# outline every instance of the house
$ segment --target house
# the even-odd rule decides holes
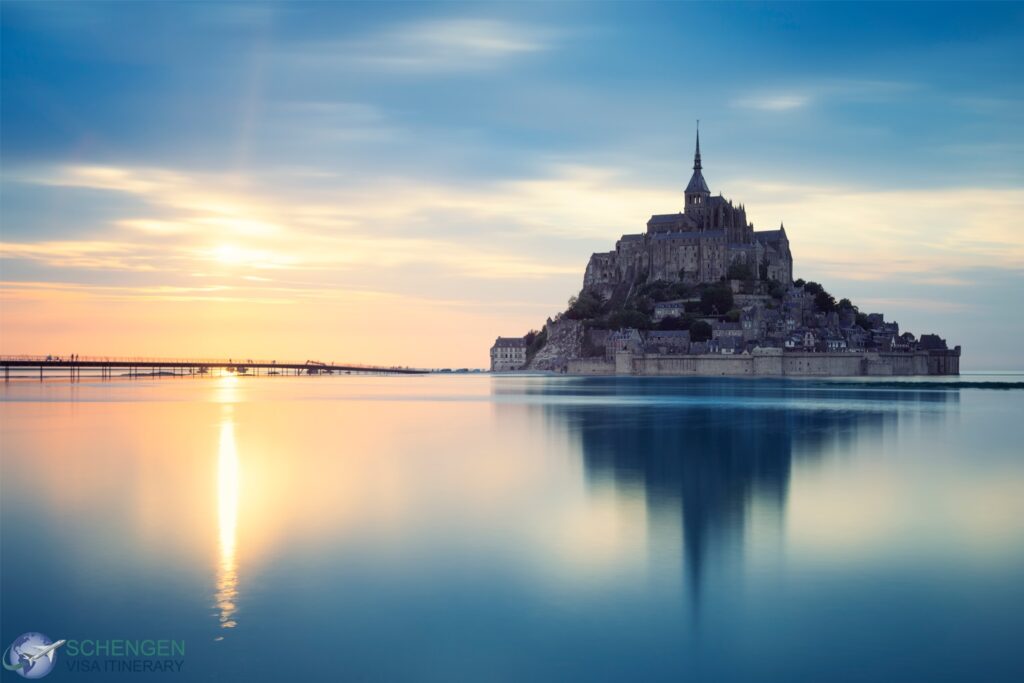
[[[713,326],[713,339],[736,338],[742,339],[744,336],[744,330],[740,322],[725,322],[717,321]]]
[[[687,354],[690,349],[690,331],[652,331],[647,333],[644,349],[645,353],[650,354],[670,355],[677,354]]]
[[[745,349],[742,339],[737,337],[724,337],[718,340],[719,348],[718,352],[725,355],[734,355],[742,353]]]
[[[917,345],[914,335],[910,332],[906,332],[901,335],[894,336],[893,341],[893,349],[899,351],[912,351]]]
[[[844,332],[847,343],[847,349],[851,350],[855,349],[859,350],[863,350],[866,345],[869,333],[863,330],[859,327],[853,327],[844,331]]]
[[[841,335],[833,335],[829,334],[824,339],[824,346],[826,351],[831,352],[842,352],[847,350],[847,342]]]
[[[491,360],[491,372],[498,372],[519,370],[525,367],[527,360],[527,345],[525,339],[521,337],[510,338],[506,337],[498,337],[490,350]]]
[[[605,346],[606,358],[614,360],[616,353],[626,351],[637,354],[643,353],[643,340],[638,330],[631,328],[624,328],[626,329],[615,331],[608,335]]]
[[[653,319],[656,322],[668,317],[682,317],[686,311],[686,304],[687,300],[680,299],[668,301],[658,302],[654,304]]]
[[[871,333],[871,347],[885,351],[892,351],[895,347],[895,341],[896,335],[885,332],[876,331]]]

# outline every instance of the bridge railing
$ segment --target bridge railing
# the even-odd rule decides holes
[[[38,355],[16,354],[0,354],[0,364],[7,362],[23,362],[105,363],[128,364],[133,363],[156,364],[164,363],[168,364],[232,366],[267,365],[299,366],[317,368],[334,368],[341,367],[367,369],[406,370],[414,369],[408,366],[390,366],[359,363],[331,362],[315,360],[296,361],[291,360],[242,358],[184,358],[132,356],[103,356],[64,354]]]

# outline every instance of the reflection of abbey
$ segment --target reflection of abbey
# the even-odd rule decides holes
[[[703,176],[698,132],[692,177],[686,189],[684,212],[654,215],[648,220],[646,233],[622,235],[614,251],[593,254],[586,269],[584,287],[596,291],[609,290],[622,283],[632,283],[641,278],[649,282],[660,280],[694,283],[717,282],[725,276],[731,263],[744,262],[763,279],[776,280],[787,285],[792,282],[792,258],[784,228],[756,232],[747,219],[745,209],[720,195],[713,197]]]

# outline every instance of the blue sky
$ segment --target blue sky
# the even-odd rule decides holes
[[[113,347],[161,355],[186,345],[190,353],[230,353],[244,342],[251,355],[304,355],[416,364],[483,365],[492,337],[537,327],[578,290],[589,253],[610,249],[620,234],[641,231],[649,214],[678,210],[692,160],[694,119],[701,118],[705,173],[712,190],[746,203],[757,228],[788,227],[799,276],[821,280],[831,292],[892,316],[915,332],[934,331],[965,347],[965,368],[1022,367],[1024,322],[1012,302],[1024,295],[1024,106],[1024,4],[382,3],[3,3],[2,7],[2,95],[0,119],[3,315],[9,352],[75,341],[92,353]],[[267,331],[267,318],[286,321],[285,330]],[[410,333],[421,341],[412,353],[404,340]]]

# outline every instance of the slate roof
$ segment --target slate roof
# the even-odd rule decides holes
[[[685,190],[685,193],[692,193],[699,192],[707,194],[711,193],[700,169],[696,169],[693,174]]]
[[[704,238],[718,238],[726,236],[724,230],[709,230],[707,231],[687,231],[679,232],[657,233],[651,235],[651,239],[656,240],[688,240],[692,241]]]
[[[764,242],[778,242],[785,232],[782,229],[773,230],[755,231],[754,234],[755,239]]]
[[[648,340],[653,341],[659,339],[684,339],[689,340],[690,334],[688,330],[670,330],[668,331],[650,331],[648,334]]]
[[[497,348],[526,348],[526,342],[524,338],[518,337],[514,338],[498,337],[495,342],[494,347]]]

